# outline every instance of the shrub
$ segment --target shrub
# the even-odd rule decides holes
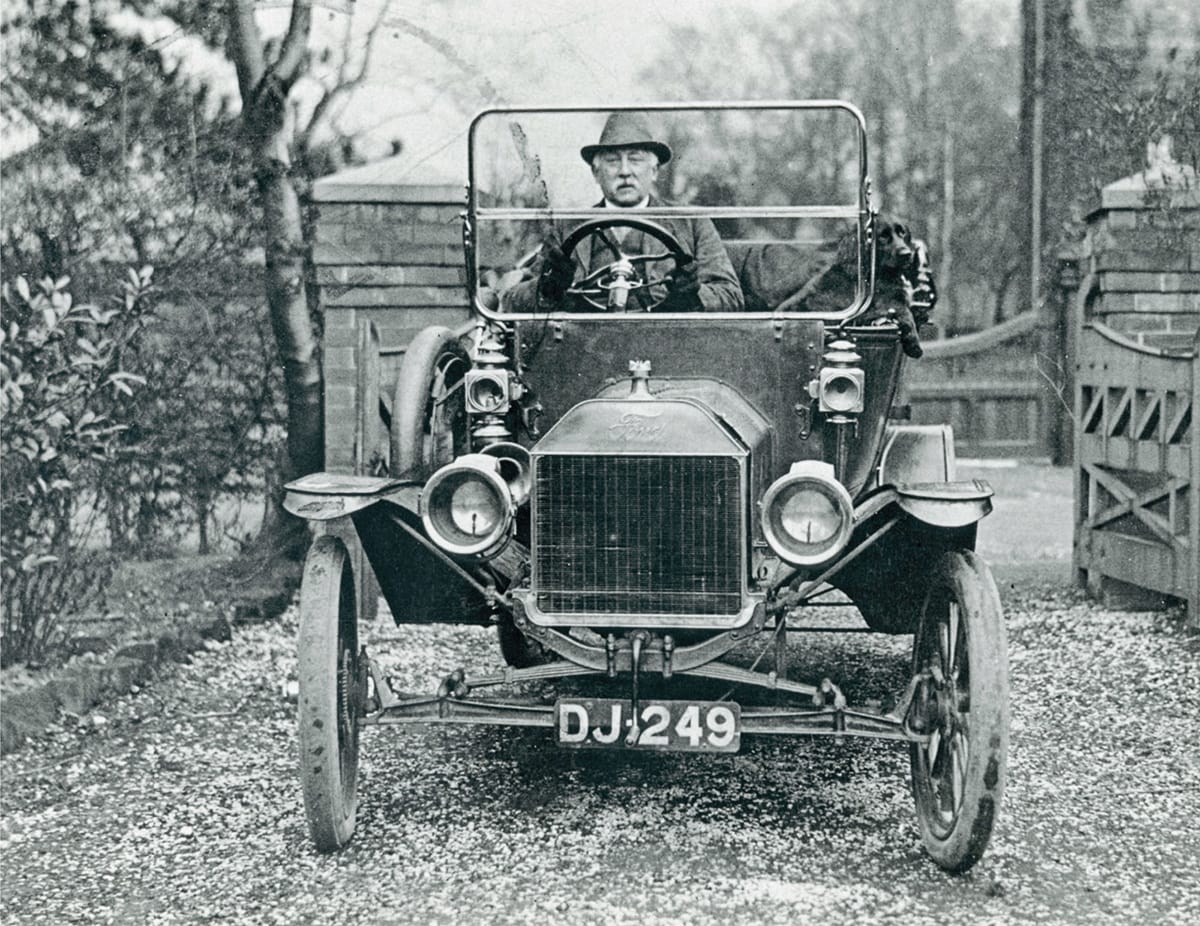
[[[87,491],[98,469],[114,457],[124,426],[114,418],[145,381],[120,365],[121,350],[141,327],[136,305],[150,281],[148,268],[140,274],[130,272],[121,306],[111,309],[73,303],[67,279],[43,280],[33,288],[23,276],[0,289],[0,449],[6,473],[0,487],[0,578],[4,585],[0,663],[36,659],[53,637],[57,613],[80,605],[99,583],[75,581],[92,573],[80,554],[94,522],[87,509]]]
[[[146,324],[124,356],[126,366],[141,375],[149,385],[124,406],[117,420],[125,425],[117,449],[119,464],[100,473],[104,511],[114,549],[141,554],[193,527],[198,535],[200,552],[208,553],[217,503],[221,500],[242,500],[263,494],[267,468],[281,439],[281,392],[271,333],[260,307],[222,299],[187,297],[161,294],[146,314]]]

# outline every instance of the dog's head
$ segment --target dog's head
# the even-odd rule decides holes
[[[899,274],[908,271],[912,266],[916,255],[911,232],[907,224],[892,216],[880,214],[875,218],[876,252],[877,266],[881,272]]]

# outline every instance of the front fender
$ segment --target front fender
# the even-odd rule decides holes
[[[926,595],[932,566],[946,551],[974,549],[978,522],[991,511],[993,490],[987,483],[976,480],[964,482],[917,482],[890,486],[879,490],[856,508],[856,526],[850,545],[851,549],[887,520],[898,517],[896,526],[831,579],[831,583],[849,595],[872,630],[888,633],[913,633]]]
[[[509,585],[522,568],[521,552],[514,548],[485,565],[457,561],[433,544],[426,535],[418,512],[422,484],[385,478],[323,473],[316,473],[287,484],[284,508],[294,515],[318,522],[349,516],[396,623],[491,623],[497,607],[503,606],[496,593]]]
[[[961,482],[909,483],[893,486],[896,493],[896,504],[905,512],[923,523],[936,527],[947,528],[961,528],[979,521],[993,510],[992,499],[994,492],[989,484],[981,479]]]
[[[416,511],[420,495],[420,485],[388,478],[320,472],[304,476],[285,485],[284,508],[290,513],[309,521],[326,521],[350,515],[384,500],[389,500]]]

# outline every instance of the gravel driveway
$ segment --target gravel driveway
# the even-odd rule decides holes
[[[3,821],[0,827],[4,922],[233,923],[789,923],[801,921],[904,923],[1200,923],[1200,830],[1200,637],[1184,632],[1179,614],[1106,612],[1063,586],[1022,580],[1005,585],[1014,698],[1009,790],[995,838],[984,860],[967,876],[946,876],[923,855],[915,826],[904,747],[870,741],[748,738],[737,756],[625,755],[558,750],[542,732],[481,728],[367,730],[359,834],[341,856],[318,857],[308,845],[294,767],[294,706],[280,694],[280,681],[294,676],[295,612],[200,653],[142,690],[2,761]],[[903,684],[909,638],[804,633],[793,639],[793,653],[808,671],[847,680],[851,697],[872,697]],[[401,686],[429,687],[458,664],[492,666],[500,661],[491,632],[473,628],[418,629],[376,644]]]

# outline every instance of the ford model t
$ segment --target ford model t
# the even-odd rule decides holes
[[[427,327],[407,345],[389,409],[390,448],[374,475],[316,474],[290,484],[287,505],[295,514],[334,525],[319,534],[307,558],[300,601],[299,765],[310,832],[319,849],[338,849],[354,834],[360,730],[397,722],[541,726],[560,747],[620,750],[736,752],[746,737],[826,734],[891,739],[908,744],[919,829],[928,854],[945,869],[966,870],[982,856],[997,815],[1005,782],[1008,700],[1005,636],[997,591],[986,564],[973,552],[977,524],[992,508],[987,484],[957,480],[949,428],[899,423],[894,403],[906,354],[919,353],[912,318],[930,289],[901,224],[882,221],[871,206],[864,119],[846,103],[813,101],[487,111],[471,124],[465,252],[473,324],[459,331]],[[507,668],[481,674],[458,668],[428,695],[402,694],[359,638],[363,554],[396,623],[470,622],[494,627]],[[913,635],[911,670],[889,699],[851,703],[836,678],[791,678],[786,636],[808,609],[832,596],[856,606],[871,631]]]

